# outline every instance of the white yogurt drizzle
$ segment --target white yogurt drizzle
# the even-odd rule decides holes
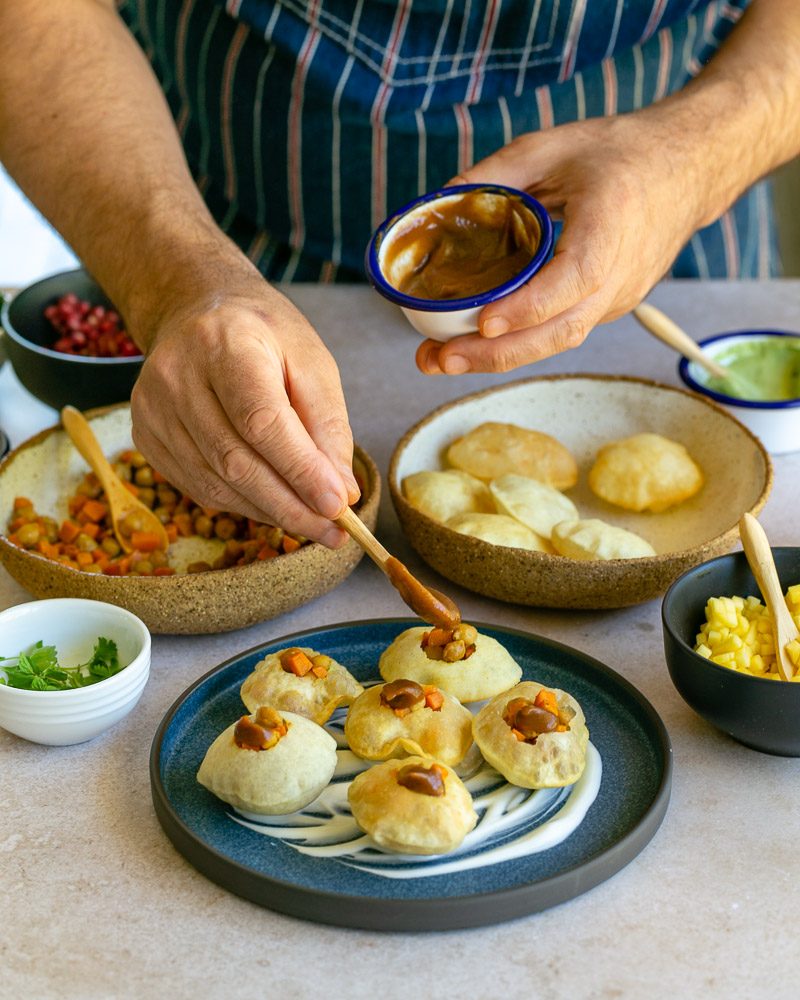
[[[445,856],[428,857],[384,851],[358,827],[350,812],[347,796],[350,780],[374,763],[360,759],[347,748],[338,718],[329,730],[337,741],[337,766],[331,783],[313,802],[294,814],[272,817],[243,813],[228,813],[231,819],[255,832],[279,840],[306,855],[330,859],[385,878],[402,879],[436,876],[485,867],[527,856],[559,845],[577,829],[599,792],[603,763],[594,745],[588,744],[585,770],[577,783],[566,788],[531,790],[508,784],[483,759],[475,746],[456,770],[465,782],[478,816],[478,823],[459,848]]]

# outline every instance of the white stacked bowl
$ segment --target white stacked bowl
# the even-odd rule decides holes
[[[126,666],[116,674],[83,688],[53,691],[31,691],[0,684],[0,727],[16,735],[37,743],[54,746],[70,745],[92,739],[126,716],[138,702],[149,675],[151,652],[150,633],[141,620],[127,610],[104,602],[74,598],[37,601],[16,606],[0,612],[0,656],[11,657],[39,642],[56,647],[60,664],[70,665],[88,661],[99,636],[116,641],[120,662]]]

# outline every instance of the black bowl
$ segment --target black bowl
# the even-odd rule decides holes
[[[58,409],[70,403],[82,410],[128,400],[142,364],[142,358],[97,358],[63,354],[49,348],[57,336],[44,315],[44,309],[69,291],[93,304],[111,306],[107,297],[85,270],[77,269],[53,275],[29,286],[3,304],[0,320],[5,331],[5,350],[19,380],[28,391],[47,404]]]
[[[742,551],[711,560],[691,569],[676,580],[665,594],[662,605],[662,621],[666,661],[674,685],[687,704],[702,717],[746,746],[770,754],[795,757],[800,756],[800,684],[764,679],[719,666],[694,652],[695,637],[705,619],[705,604],[710,597],[761,595]],[[800,581],[800,547],[777,547],[772,550],[783,590]]]

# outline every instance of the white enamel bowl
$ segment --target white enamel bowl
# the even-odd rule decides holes
[[[0,728],[38,744],[61,746],[84,742],[97,736],[124,718],[137,704],[149,676],[151,653],[150,633],[141,620],[127,610],[104,602],[74,598],[29,602],[0,612],[0,656],[9,658],[39,642],[56,647],[59,661],[67,666],[85,662],[90,658],[97,639],[102,636],[116,641],[123,670],[88,687],[59,691],[31,691],[0,685]]]

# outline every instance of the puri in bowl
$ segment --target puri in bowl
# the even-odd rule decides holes
[[[363,552],[352,538],[337,551],[225,512],[200,507],[174,490],[132,448],[130,407],[124,404],[86,414],[103,450],[141,498],[164,522],[171,542],[166,556],[130,530],[136,554],[125,556],[109,527],[108,510],[97,481],[87,477],[88,467],[60,426],[43,431],[12,452],[0,468],[0,559],[11,576],[36,597],[91,597],[127,608],[143,620],[151,631],[161,633],[214,633],[240,628],[280,615],[334,588],[351,573]],[[380,495],[380,476],[370,456],[356,445],[353,470],[363,489],[357,513],[371,529],[375,526]]]
[[[678,365],[679,376],[689,388],[723,405],[755,434],[774,455],[800,450],[800,334],[786,331],[766,330],[744,330],[724,333],[703,340],[699,344],[709,356],[732,372],[732,378],[723,380],[713,377],[700,366],[683,358]]]
[[[679,577],[667,591],[662,604],[662,620],[665,655],[669,673],[679,694],[698,715],[745,746],[767,753],[784,756],[800,756],[800,683],[777,680],[717,663],[695,651],[701,626],[706,620],[706,606],[711,598],[747,598],[753,594],[760,599],[758,587],[743,552],[734,552],[701,564]],[[774,547],[772,551],[783,592],[800,583],[800,547]],[[721,608],[721,613],[731,617],[723,626],[728,628],[730,635],[722,635],[720,641],[732,650],[737,644],[729,641],[731,635],[746,634],[744,618],[754,619],[754,613],[746,607],[737,609],[730,606]],[[795,620],[800,619],[800,606],[795,605]],[[728,661],[738,667],[735,657]]]
[[[149,676],[151,643],[148,630],[136,616],[117,606],[93,600],[57,599],[21,604],[0,612],[0,719],[0,727],[30,741],[53,746],[69,745],[93,739],[126,716],[137,704]],[[30,654],[23,670],[19,669],[19,653]]]
[[[478,392],[442,406],[409,429],[394,450],[389,469],[389,490],[404,532],[419,555],[441,575],[469,590],[504,601],[542,607],[592,609],[623,607],[655,598],[685,570],[733,547],[738,540],[738,521],[744,511],[757,512],[765,502],[772,484],[771,460],[760,441],[721,407],[688,391],[631,377],[583,374],[529,378]],[[623,507],[594,478],[595,466],[609,467],[601,454],[618,458],[617,442],[659,446],[658,461],[647,456],[645,484],[651,492],[674,484],[674,473],[661,470],[664,451],[667,471],[674,453],[691,459],[692,491],[675,493],[672,503],[662,509]],[[413,501],[408,492],[412,477],[430,471],[455,477],[455,487],[442,509]],[[470,440],[481,461],[466,468],[461,454],[453,460],[455,443]],[[639,475],[626,476],[624,467],[616,479],[639,490]],[[527,483],[524,503],[517,502],[519,479]],[[548,521],[540,524],[545,505]]]
[[[68,404],[84,409],[128,400],[142,364],[142,356],[125,335],[118,315],[102,290],[83,268],[52,275],[25,288],[3,304],[0,316],[5,334],[5,350],[16,375],[26,389],[47,405],[59,409]]]
[[[379,294],[400,306],[412,326],[424,336],[441,341],[478,330],[478,316],[483,307],[513,292],[532,278],[547,260],[553,247],[553,225],[544,207],[526,192],[500,185],[466,184],[443,188],[414,199],[385,220],[376,231],[366,251],[366,268],[369,279]]]

